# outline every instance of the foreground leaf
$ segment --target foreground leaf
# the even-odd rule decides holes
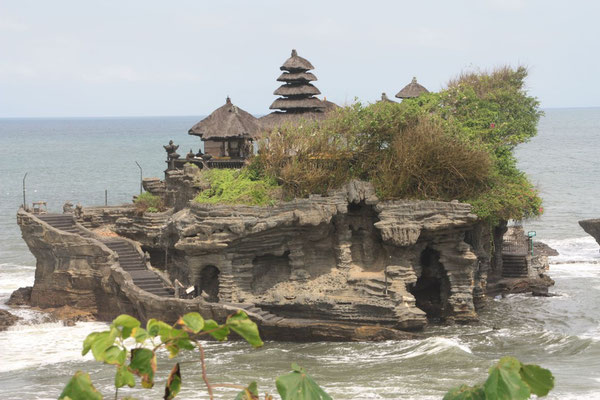
[[[258,328],[256,324],[252,321],[250,319],[244,311],[240,310],[236,313],[228,317],[225,325],[246,340],[250,344],[254,347],[259,347],[264,344],[259,335]]]
[[[92,345],[96,340],[97,338],[102,332],[92,332],[84,339],[83,346],[82,355],[86,355],[89,351],[90,350]]]
[[[482,388],[478,386],[473,387],[466,385],[462,385],[452,389],[443,397],[443,400],[486,400],[486,395]]]
[[[182,325],[188,328],[194,333],[198,333],[203,329],[204,325],[204,320],[200,314],[196,312],[191,312],[186,314],[178,320],[178,324]]]
[[[101,400],[103,397],[95,388],[92,384],[89,374],[77,371],[67,384],[63,391],[59,397],[59,400],[69,398],[72,400]]]
[[[546,396],[554,386],[554,378],[551,372],[548,370],[536,365],[522,365],[520,372],[521,379],[528,385],[532,393],[540,397]]]
[[[115,386],[118,388],[122,387],[126,385],[130,387],[135,387],[135,378],[133,374],[129,370],[127,366],[121,365],[117,370],[115,377]]]
[[[131,357],[130,368],[133,373],[141,377],[141,383],[144,388],[151,388],[154,383],[153,379],[156,371],[156,358],[154,353],[148,349],[140,348],[142,349],[131,349]]]
[[[243,390],[239,392],[235,398],[235,400],[258,400],[258,394],[257,383],[254,381]]]
[[[202,330],[205,332],[210,332],[209,335],[216,339],[220,341],[226,340],[230,332],[229,328],[225,325],[220,325],[215,321],[211,319],[206,320],[204,326]]]
[[[181,388],[181,383],[182,383],[179,364],[178,362],[173,368],[169,374],[165,388],[164,400],[170,400],[174,398],[179,392]]]
[[[491,400],[521,400],[528,399],[531,393],[529,388],[521,378],[520,374],[521,364],[516,358],[510,357],[503,357],[496,366],[490,368],[490,374],[484,385],[484,390],[486,395],[486,399]]]
[[[125,362],[127,354],[126,350],[122,349],[119,347],[113,345],[107,349],[104,353],[104,362],[115,365],[123,365]]]
[[[105,351],[113,345],[115,340],[119,335],[120,333],[118,329],[113,326],[110,331],[101,332],[95,337],[91,346],[92,353],[95,359],[99,361],[105,361]]]
[[[129,338],[132,334],[133,330],[141,325],[140,321],[133,317],[126,314],[122,314],[113,320],[112,326],[119,328],[121,328],[121,338],[125,339]]]
[[[276,381],[276,386],[282,400],[333,400],[309,375],[307,375],[305,370],[294,363],[292,366],[293,372],[279,377]]]

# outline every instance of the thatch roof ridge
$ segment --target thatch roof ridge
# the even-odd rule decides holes
[[[321,94],[318,88],[313,85],[309,83],[301,83],[297,84],[284,84],[274,91],[273,95],[290,96],[298,96],[302,95],[309,96]]]
[[[269,108],[272,109],[290,110],[313,109],[322,109],[326,107],[318,98],[314,97],[310,97],[308,98],[279,98],[274,101]]]
[[[389,98],[385,92],[383,92],[381,96],[381,100],[377,101],[380,102],[384,102],[397,103]]]
[[[283,72],[277,79],[277,81],[282,82],[303,82],[318,81],[317,77],[313,74],[309,72]]]
[[[231,103],[231,99],[227,97],[225,105],[218,108],[205,118],[193,126],[187,134],[199,136],[204,140],[211,139],[222,139],[240,137],[244,137],[253,138],[260,133],[260,125],[257,119],[249,113]]]
[[[424,93],[430,93],[427,89],[418,83],[417,82],[416,77],[413,77],[412,81],[397,93],[395,97],[403,99],[408,98],[414,98]]]
[[[284,71],[295,72],[305,72],[314,69],[314,67],[309,61],[302,57],[298,56],[296,51],[294,48],[291,53],[291,57],[287,59],[284,64],[279,68]]]

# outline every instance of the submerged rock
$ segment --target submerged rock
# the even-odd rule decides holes
[[[3,331],[7,329],[21,319],[20,317],[16,316],[5,310],[1,309],[0,310],[0,331]]]

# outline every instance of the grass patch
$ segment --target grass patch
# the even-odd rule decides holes
[[[148,192],[145,192],[140,195],[136,197],[134,203],[136,207],[136,211],[140,216],[146,212],[153,213],[161,212],[165,210],[163,199],[160,197],[152,194]]]
[[[203,170],[201,173],[203,178],[210,183],[210,188],[203,191],[194,198],[194,201],[198,203],[215,204],[219,203],[226,204],[240,204],[261,206],[272,205],[278,202],[281,196],[281,190],[275,179],[270,178],[260,177],[247,168],[239,170],[233,169],[219,169]]]

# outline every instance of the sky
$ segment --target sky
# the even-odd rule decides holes
[[[64,117],[206,115],[223,104],[228,94],[236,105],[256,115],[267,114],[273,100],[281,65],[294,48],[315,66],[316,85],[327,99],[341,105],[351,103],[356,98],[364,102],[375,102],[384,91],[391,97],[416,76],[419,82],[432,91],[442,89],[448,80],[465,71],[487,70],[504,65],[529,67],[527,89],[546,108],[600,106],[600,22],[600,2],[592,0],[486,0],[304,1],[106,0],[0,0],[0,117]]]

